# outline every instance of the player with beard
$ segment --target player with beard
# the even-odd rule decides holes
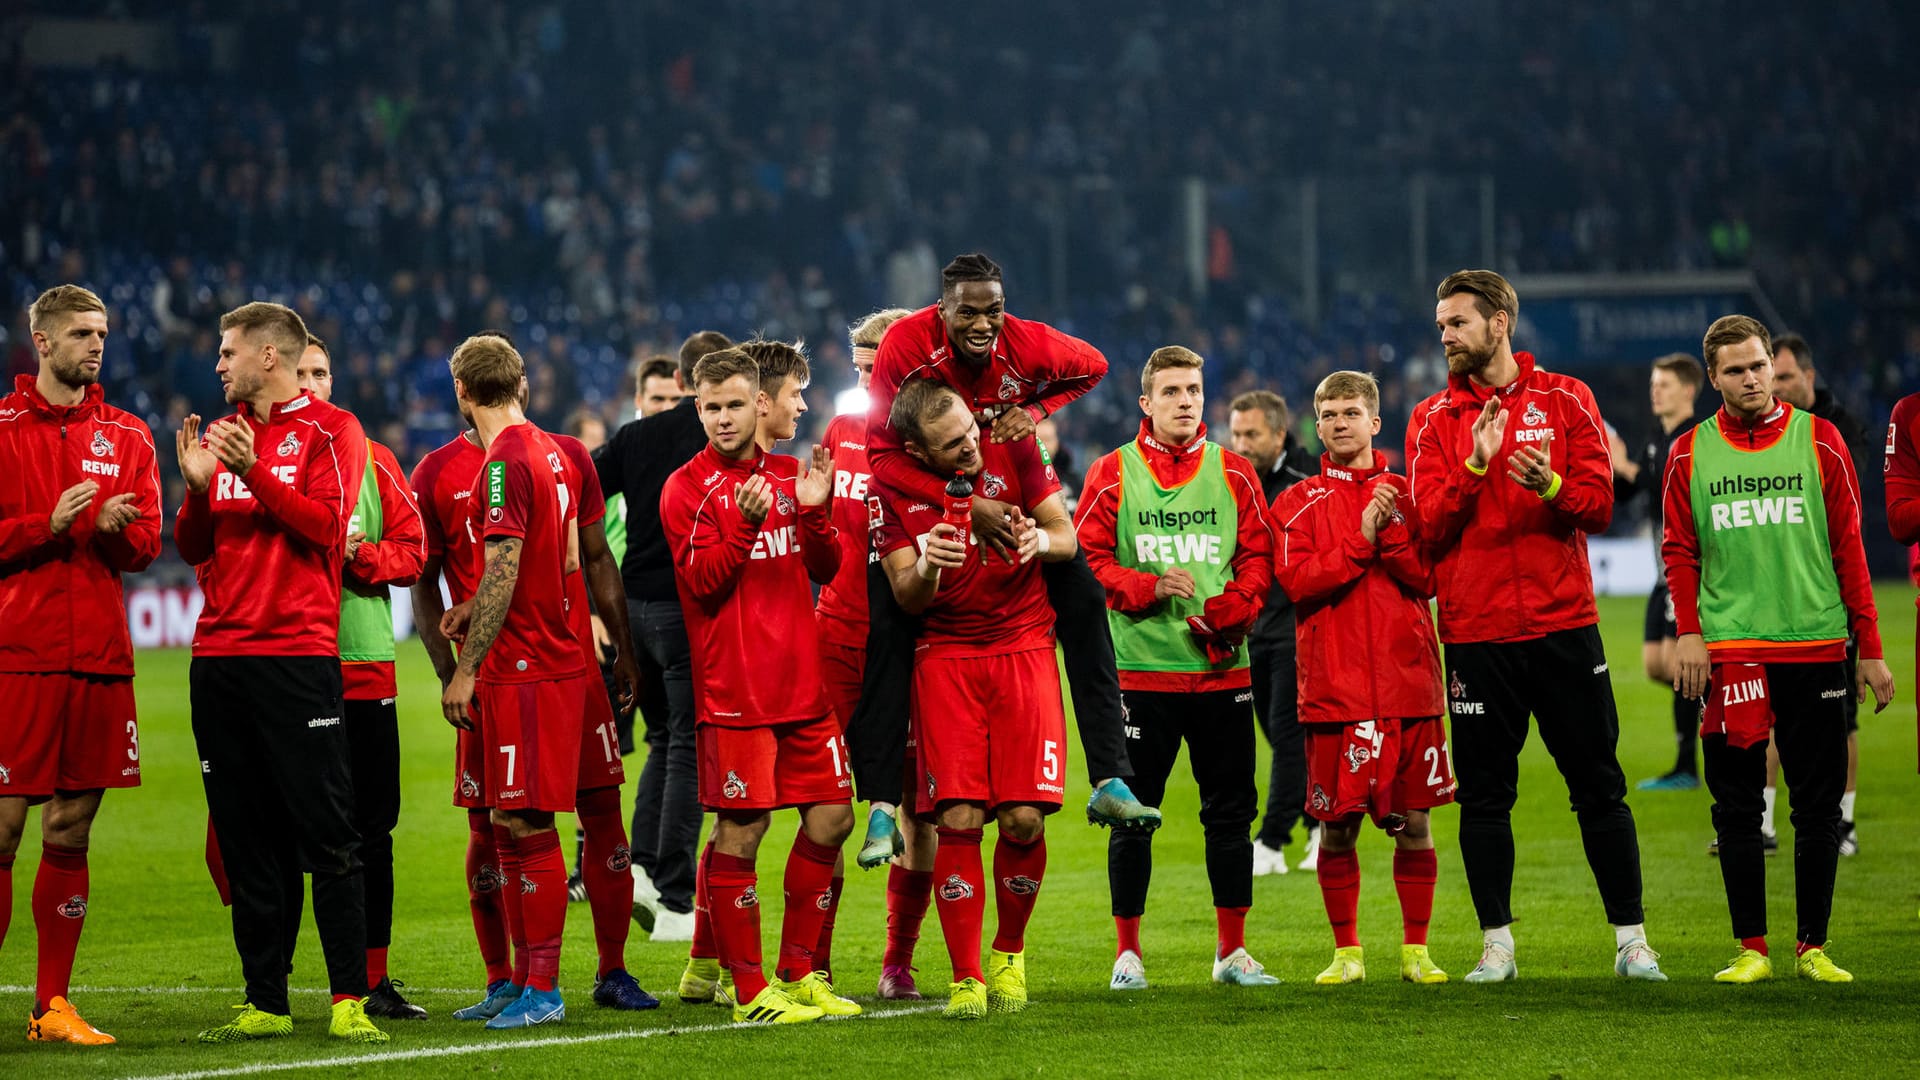
[[[905,611],[924,615],[924,631],[912,659],[918,770],[927,782],[917,809],[939,817],[934,866],[940,919],[954,973],[945,1017],[966,1020],[1028,1007],[1024,937],[1047,866],[1044,819],[1062,806],[1066,765],[1065,727],[1051,626],[1055,619],[1041,580],[1041,564],[1073,559],[1077,545],[1053,469],[1033,441],[987,442],[959,393],[933,379],[916,379],[900,387],[889,416],[913,461],[930,476],[966,475],[1014,508],[1012,561],[991,556],[986,546],[960,542],[941,505],[887,492],[874,537],[891,590]],[[998,924],[986,966],[979,962],[987,884],[981,858],[982,831],[990,814],[998,826],[992,878]]]
[[[1491,270],[1462,270],[1447,277],[1437,288],[1436,320],[1450,371],[1449,385],[1413,409],[1405,444],[1416,529],[1435,566],[1440,636],[1446,648],[1462,856],[1483,935],[1483,954],[1467,982],[1507,981],[1516,977],[1511,904],[1514,846],[1510,817],[1517,793],[1518,759],[1532,716],[1565,781],[1616,946],[1614,969],[1622,977],[1664,981],[1645,934],[1637,834],[1617,756],[1618,718],[1601,637],[1584,538],[1607,528],[1614,504],[1608,442],[1593,395],[1584,382],[1538,368],[1532,355],[1511,349],[1519,303],[1511,284]]]
[[[911,377],[933,378],[956,389],[997,444],[1033,438],[1037,423],[1088,391],[1106,374],[1106,359],[1089,344],[1045,325],[1006,315],[1001,269],[983,254],[957,256],[943,271],[940,301],[892,324],[881,344],[869,390],[869,462],[877,483],[914,501],[940,505],[944,479],[929,476],[914,463],[888,420],[894,395]],[[1125,782],[1133,773],[1127,760],[1119,687],[1102,591],[1082,557],[1050,563],[1044,569],[1093,788],[1087,804],[1088,819],[1095,824],[1152,829],[1159,823],[1159,812],[1138,802]],[[864,856],[890,845],[906,739],[905,718],[914,626],[895,601],[883,574],[869,573],[870,625],[862,695],[849,729],[861,794],[871,802]],[[1010,558],[1012,507],[977,492],[973,499],[973,533],[997,558]]]
[[[105,403],[98,381],[110,322],[100,297],[80,286],[61,285],[43,292],[27,311],[39,373],[17,376],[13,392],[0,400],[0,620],[0,764],[0,897],[0,940],[12,916],[14,861],[30,805],[41,804],[41,855],[30,900],[39,947],[35,997],[27,1028],[28,1040],[105,1046],[116,1040],[86,1022],[68,1000],[70,978],[90,899],[88,855],[91,828],[106,789],[138,787],[141,777],[131,649],[120,575],[144,570],[160,552],[160,490],[152,437],[138,418]]]

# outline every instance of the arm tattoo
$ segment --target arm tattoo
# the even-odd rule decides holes
[[[476,593],[465,643],[460,656],[460,668],[471,674],[475,674],[489,651],[505,621],[519,571],[522,540],[515,538],[487,541],[485,569]]]

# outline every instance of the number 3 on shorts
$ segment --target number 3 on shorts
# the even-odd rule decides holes
[[[510,744],[500,746],[498,752],[506,756],[506,772],[503,787],[512,787],[515,782],[515,770],[517,754],[517,744]]]
[[[1059,765],[1058,742],[1053,740],[1045,740],[1043,744],[1043,765],[1042,772],[1044,779],[1050,782],[1057,782],[1059,778]]]

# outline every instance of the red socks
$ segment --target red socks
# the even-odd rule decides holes
[[[588,897],[598,955],[598,976],[625,968],[624,950],[628,937],[632,911],[634,882],[630,871],[631,856],[621,811],[620,788],[605,787],[581,794],[575,807],[585,835],[584,855],[579,867]]]
[[[370,992],[377,987],[387,978],[388,947],[366,949],[367,983]]]
[[[488,811],[483,809],[468,810],[469,833],[465,864],[469,895],[470,910],[479,953],[485,967],[488,985],[511,978],[513,973],[509,955],[503,877]]]
[[[713,959],[719,956],[714,933],[708,895],[708,876],[714,851],[712,840],[707,843],[696,866],[696,884],[693,913],[694,917],[693,936],[689,952],[690,958]]]
[[[521,903],[529,958],[527,986],[544,991],[553,989],[556,985],[567,906],[567,874],[557,832],[551,828],[519,838],[517,843],[523,892]]]
[[[1117,937],[1116,958],[1122,953],[1130,951],[1139,956],[1144,956],[1140,941],[1141,916],[1114,916]]]
[[[827,906],[822,919],[818,942],[813,951],[813,968],[825,973],[830,981],[832,977],[831,956],[832,941],[839,903],[844,887],[844,873],[836,873],[831,880],[827,900]]]
[[[1393,876],[1403,916],[1404,944],[1423,945],[1428,944],[1428,925],[1431,917],[1437,872],[1437,854],[1435,850],[1405,850],[1396,848],[1393,859]]]
[[[88,907],[89,876],[86,850],[45,843],[43,848],[33,890],[32,903],[38,940],[37,995],[41,1011],[55,997],[67,997],[75,955]]]
[[[4,944],[5,937],[10,924],[13,903],[12,880],[14,856],[7,856],[0,860],[0,944]]]
[[[1004,831],[997,836],[994,864],[997,927],[992,949],[1015,954],[1024,950],[1024,933],[1030,919],[1044,875],[1047,853],[1044,833],[1028,841],[1019,841]]]
[[[985,906],[984,875],[981,858],[982,829],[953,829],[942,826],[937,829],[939,841],[933,874],[938,911],[956,983],[968,978],[984,981],[981,957],[982,926]]]
[[[1764,956],[1768,954],[1767,940],[1764,936],[1740,938],[1740,944],[1742,948],[1755,951]],[[1797,948],[1796,957],[1804,950]]]
[[[923,920],[931,901],[933,874],[929,871],[915,871],[895,865],[889,869],[886,902],[888,915],[886,943],[882,967],[911,967]]]
[[[501,893],[507,931],[512,948],[512,983],[523,988],[528,983],[530,958],[524,913],[523,872],[520,849],[507,826],[495,824],[492,828],[502,879]]]
[[[836,850],[813,842],[803,831],[796,835],[785,869],[783,884],[785,900],[780,951],[777,966],[778,977],[786,982],[801,979],[815,969],[813,952],[821,937],[823,919],[830,904]]]
[[[767,985],[762,965],[760,937],[760,914],[756,888],[757,874],[752,860],[717,852],[709,846],[707,856],[706,889],[712,932],[721,964],[734,975],[737,1002],[744,1004],[753,1000]]]
[[[1329,852],[1323,847],[1320,854],[1317,875],[1337,948],[1358,946],[1357,921],[1360,875],[1357,851]]]
[[[1250,909],[1246,907],[1215,907],[1218,939],[1216,959],[1224,958],[1236,950],[1244,948],[1244,932],[1246,916]]]

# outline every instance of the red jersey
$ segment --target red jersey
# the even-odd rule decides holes
[[[840,565],[833,579],[820,589],[816,610],[823,639],[830,643],[864,650],[870,614],[867,580],[868,566],[879,559],[872,546],[870,532],[880,512],[880,497],[872,491],[866,447],[867,417],[858,415],[835,416],[826,429],[825,442],[833,458],[834,471],[831,513],[841,547]]]
[[[384,596],[390,586],[410,586],[418,580],[427,555],[419,510],[391,449],[369,439],[367,445],[381,511],[382,535],[379,542],[362,542],[344,569],[347,584],[373,589]],[[379,701],[398,696],[394,661],[342,661],[343,699]],[[357,531],[357,520],[349,519],[349,533]]]
[[[1837,428],[1824,418],[1812,417],[1813,434],[1833,565],[1852,637],[1858,644],[1860,658],[1883,658],[1871,581],[1862,543],[1859,489],[1851,454]],[[1662,554],[1679,635],[1702,633],[1699,611],[1700,553],[1691,489],[1696,426],[1678,436],[1670,449],[1663,485],[1664,531]],[[1844,660],[1847,652],[1845,640],[1826,643],[1709,646],[1715,663],[1758,663]],[[1744,449],[1763,450],[1783,437],[1794,406],[1778,400],[1774,411],[1748,424],[1723,407],[1717,413],[1720,429],[1729,442]],[[1764,580],[1765,568],[1754,567],[1756,585]]]
[[[457,605],[473,598],[484,564],[484,550],[471,524],[471,500],[486,453],[470,432],[465,432],[423,457],[412,474],[411,483],[420,513],[429,557],[439,556],[452,602]]]
[[[1272,581],[1273,534],[1260,481],[1252,465],[1244,457],[1223,449],[1220,462],[1238,514],[1231,560],[1232,579],[1218,599],[1207,605],[1216,626],[1243,631],[1250,629],[1264,604]],[[1160,575],[1125,565],[1115,557],[1121,498],[1121,453],[1117,450],[1098,459],[1089,470],[1074,526],[1090,567],[1104,589],[1110,610],[1144,617],[1159,603],[1153,595]],[[1187,484],[1198,474],[1207,444],[1205,424],[1184,446],[1170,446],[1151,437],[1151,421],[1143,417],[1136,441],[1158,485],[1168,490]],[[1119,671],[1121,689],[1160,692],[1203,692],[1250,687],[1250,668],[1240,667],[1217,671],[1189,672]]]
[[[1376,452],[1373,467],[1364,470],[1336,465],[1323,454],[1321,474],[1287,488],[1274,502],[1270,517],[1279,535],[1273,559],[1278,582],[1295,604],[1297,617],[1299,717],[1300,723],[1345,723],[1437,717],[1444,712],[1440,654],[1428,601],[1432,593],[1432,574],[1405,515],[1397,510],[1369,544],[1360,533],[1360,518],[1378,486],[1392,486],[1404,501],[1407,489],[1404,478],[1386,472],[1386,460]]]
[[[1006,316],[985,365],[977,368],[953,354],[937,305],[930,306],[891,324],[880,345],[871,382],[867,431],[872,474],[896,492],[936,504],[941,500],[944,480],[927,472],[905,452],[902,438],[889,426],[889,412],[899,388],[911,378],[931,377],[956,390],[976,412],[1013,406],[1025,407],[1039,420],[1092,389],[1107,372],[1107,359],[1093,346],[1042,323]]]
[[[823,717],[828,713],[809,579],[821,585],[833,579],[842,555],[827,506],[800,506],[795,489],[801,465],[792,457],[763,453],[743,462],[723,457],[709,445],[667,479],[660,498],[660,521],[670,549],[692,655],[697,722],[730,727],[762,727]],[[756,473],[771,482],[775,497],[765,519],[757,526],[744,519],[733,498],[734,487]]]
[[[1896,541],[1904,545],[1920,544],[1920,392],[1903,397],[1893,408],[1886,440],[1883,466],[1887,515],[1891,533]]]
[[[194,567],[204,599],[192,648],[196,656],[324,656],[336,659],[344,542],[366,467],[367,441],[359,421],[352,414],[305,393],[273,406],[263,423],[243,401],[231,417],[250,426],[257,460],[243,477],[218,462],[207,492],[188,495],[176,519],[175,538],[180,555]]]
[[[486,540],[513,538],[523,540],[517,576],[505,621],[476,674],[480,681],[497,684],[560,680],[576,677],[587,670],[569,609],[567,564],[580,498],[580,481],[565,454],[549,435],[527,421],[503,429],[489,448],[471,504],[474,529]]]
[[[1041,560],[1011,564],[976,543],[971,545],[963,567],[943,570],[937,591],[923,617],[918,656],[994,655],[1034,648],[1050,648],[1055,616],[1041,574]],[[1033,439],[998,445],[983,439],[980,445],[982,465],[974,480],[977,494],[1019,506],[1031,513],[1040,503],[1061,489],[1056,474]],[[874,547],[882,557],[907,547],[920,551],[930,530],[943,519],[942,501],[926,502],[881,485],[882,516],[874,532]]]
[[[578,495],[577,529],[601,524],[605,516],[605,501],[590,453],[578,439],[564,434],[548,434],[558,446],[572,471]],[[570,625],[583,650],[584,658],[590,669],[597,669],[599,664],[591,627],[592,610],[588,598],[587,570],[582,552],[580,566],[566,577],[566,595]]]
[[[1520,375],[1504,388],[1482,387],[1463,375],[1452,377],[1447,388],[1421,402],[1412,412],[1405,446],[1416,531],[1435,564],[1441,641],[1451,643],[1522,641],[1598,622],[1585,536],[1605,530],[1611,519],[1614,499],[1609,444],[1592,391],[1576,378],[1537,369],[1531,353],[1515,352]],[[1507,477],[1507,460],[1521,445],[1537,445],[1550,434],[1551,467],[1563,478],[1553,499],[1545,499]],[[1479,476],[1466,467],[1474,447],[1471,430],[1487,400],[1497,396],[1509,413],[1503,444]]]
[[[27,673],[67,672],[130,677],[134,670],[120,575],[145,569],[160,552],[161,511],[155,449],[148,427],[132,415],[106,404],[98,384],[88,387],[79,406],[53,406],[37,391],[34,376],[20,375],[14,393],[0,400],[0,612],[0,671]],[[63,491],[88,479],[100,485],[92,501],[61,536],[52,535],[49,518]],[[116,535],[100,535],[93,529],[100,510],[111,497],[130,492],[141,516]]]

